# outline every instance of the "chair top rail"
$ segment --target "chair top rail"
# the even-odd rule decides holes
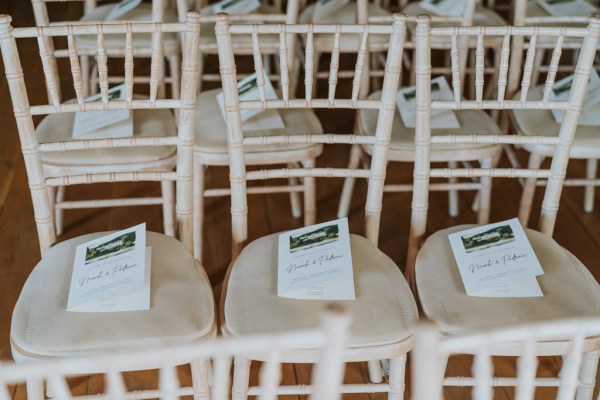
[[[189,30],[185,24],[179,23],[162,23],[140,22],[129,22],[125,23],[116,21],[117,22],[107,22],[97,23],[89,22],[85,24],[81,22],[38,27],[25,27],[12,29],[12,36],[16,38],[31,38],[40,36],[40,35],[52,37],[74,35],[97,35],[98,33],[109,34],[124,34],[129,32],[136,33],[148,33],[163,32],[182,33]],[[209,22],[208,17],[201,17],[201,23]]]
[[[32,115],[43,115],[55,113],[66,112],[108,111],[115,110],[138,109],[169,109],[180,108],[183,103],[179,100],[174,99],[138,100],[133,100],[130,102],[123,100],[111,100],[105,103],[101,99],[97,101],[80,103],[62,103],[57,106],[51,104],[31,106],[30,110]]]
[[[543,36],[554,37],[563,36],[579,38],[584,38],[588,33],[587,27],[565,27],[525,26],[459,26],[455,27],[432,27],[430,30],[432,37],[456,36],[477,36],[481,35],[488,36],[503,36],[507,35],[516,36]]]

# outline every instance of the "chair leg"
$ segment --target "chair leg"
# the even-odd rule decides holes
[[[312,225],[316,223],[316,181],[314,177],[304,177],[304,224],[306,226]],[[301,162],[305,168],[314,168],[316,164],[315,159],[307,160]]]
[[[448,205],[449,209],[448,211],[450,216],[454,218],[459,215],[458,199],[458,191],[455,189],[449,189],[448,194]],[[452,169],[457,167],[457,161],[448,161],[448,167]],[[454,177],[449,178],[449,184],[453,184],[458,182],[458,179]]]
[[[369,378],[372,383],[381,383],[383,379],[383,371],[380,360],[372,360],[368,362],[368,368]]]
[[[179,55],[172,55],[168,57],[169,65],[169,71],[171,78],[171,93],[174,99],[179,99],[180,95],[180,77],[179,71],[181,62],[180,61]]]
[[[338,218],[342,218],[347,216],[349,212],[350,204],[352,199],[352,195],[355,182],[355,178],[347,177],[344,181],[337,213]],[[356,169],[359,166],[362,153],[362,149],[360,145],[355,144],[351,147],[348,168]]]
[[[57,236],[62,234],[63,230],[63,223],[64,211],[63,209],[55,208],[55,230]],[[64,201],[66,188],[63,186],[59,186],[56,192],[56,197],[54,203],[55,205]]]
[[[163,221],[164,231],[167,236],[175,237],[175,183],[172,181],[161,181],[161,188],[163,204],[162,203],[163,211]]]
[[[519,208],[519,219],[522,225],[526,228],[530,215],[534,195],[536,187],[537,179],[534,177],[525,179],[521,198]],[[539,169],[543,160],[542,156],[537,154],[531,153],[529,157],[528,165],[528,169],[533,170]]]
[[[405,374],[407,355],[405,354],[398,357],[394,358],[390,360],[390,371],[389,380],[390,390],[388,396],[388,400],[402,400],[404,396],[405,386]]]
[[[595,192],[595,184],[590,184],[585,186],[584,193],[584,211],[588,213],[592,212],[594,208]],[[595,179],[597,171],[597,159],[587,159],[586,178],[589,179]]]
[[[192,381],[194,396],[194,400],[209,400],[210,395],[209,382],[209,376],[210,364],[208,360],[200,360],[191,362]]]
[[[300,218],[302,215],[302,209],[301,205],[300,196],[298,192],[292,191],[288,194],[290,194],[290,204],[292,216],[295,218]],[[298,184],[298,179],[294,177],[290,177],[288,179],[288,183],[291,187]],[[287,164],[288,168],[293,168],[297,166],[297,164]]]
[[[90,71],[89,56],[80,56],[80,64],[84,97],[90,96],[90,80],[89,82],[90,75]]]
[[[489,222],[490,210],[491,197],[492,185],[492,177],[480,177],[481,188],[479,192],[479,203],[478,220],[478,224],[486,224]],[[481,169],[491,169],[494,165],[494,158],[488,158],[481,161]]]
[[[247,400],[248,396],[249,378],[251,363],[251,361],[242,357],[235,357],[234,362],[234,368],[232,390],[232,400]]]
[[[202,254],[203,240],[202,236],[203,232],[204,192],[204,166],[200,164],[194,165],[193,182],[193,230],[194,252],[194,256],[197,260],[202,261]]]
[[[580,384],[577,391],[576,400],[592,400],[596,379],[596,375],[598,367],[598,361],[600,357],[600,350],[595,351],[583,354],[583,358],[580,370],[579,379]]]

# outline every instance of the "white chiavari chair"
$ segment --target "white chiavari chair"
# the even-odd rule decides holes
[[[197,13],[190,13],[186,22],[173,24],[147,23],[86,24],[25,28],[11,28],[9,15],[0,17],[0,45],[27,172],[42,258],[29,275],[13,311],[11,327],[11,347],[15,360],[22,361],[43,358],[78,356],[140,346],[158,346],[191,342],[213,335],[216,330],[213,294],[206,274],[191,255],[192,245],[191,231],[192,145],[197,75],[197,50],[201,19]],[[151,308],[144,311],[101,313],[66,312],[75,247],[80,244],[101,236],[106,233],[95,233],[77,237],[56,244],[50,188],[74,184],[124,181],[177,181],[177,227],[180,240],[158,233],[147,232],[147,245],[152,247]],[[131,42],[134,33],[168,33],[183,34],[185,49],[182,66],[182,91],[180,99],[158,99],[156,79],[152,80],[149,99],[133,97],[133,81],[132,52],[128,51],[125,58],[127,100],[109,100],[107,73],[103,48],[99,50],[101,101],[84,102],[81,84],[81,72],[74,37],[81,34],[95,35],[101,45],[103,36],[119,35]],[[161,131],[151,131],[147,135],[128,138],[69,140],[47,143],[39,141],[33,119],[34,115],[64,116],[79,111],[94,111],[128,109],[151,118],[153,114],[169,113],[171,108],[179,111],[179,126],[174,136],[163,136]],[[50,104],[31,105],[26,88],[29,81],[23,75],[17,41],[36,37],[42,48],[46,38],[65,38],[72,46],[71,64],[77,102],[61,102],[55,88],[57,83],[48,69],[49,56],[42,50],[41,55],[47,79],[47,87],[52,96]],[[101,149],[144,153],[160,146],[174,148],[177,165],[176,171],[165,169],[159,164],[140,170],[123,169],[116,165],[114,170],[107,169],[93,172],[69,169],[48,175],[43,159],[45,153],[65,154],[71,151],[97,152]],[[161,62],[158,54],[152,59],[154,66]]]
[[[569,158],[570,149],[600,34],[600,19],[592,18],[587,28],[521,27],[463,27],[456,29],[430,27],[428,17],[418,17],[416,42],[417,52],[417,110],[416,147],[412,212],[406,273],[410,282],[415,282],[419,300],[424,314],[436,323],[445,334],[451,335],[522,323],[567,318],[597,317],[600,304],[600,287],[584,265],[552,239],[563,181]],[[429,188],[431,179],[452,177],[459,178],[482,177],[486,179],[532,177],[547,178],[548,182],[542,206],[539,231],[526,229],[526,234],[545,274],[537,277],[544,297],[520,297],[489,298],[467,296],[448,239],[448,234],[473,227],[473,225],[460,225],[435,232],[425,240],[427,220]],[[437,36],[461,37],[472,36],[480,38],[486,35],[503,36],[503,58],[498,82],[487,82],[498,85],[498,98],[493,100],[483,100],[484,82],[480,71],[476,88],[477,96],[475,100],[462,100],[455,91],[455,99],[451,101],[430,101],[430,40]],[[511,100],[504,97],[509,72],[510,41],[522,36],[528,40],[533,36],[560,42],[567,37],[582,42],[571,95],[568,101],[553,101],[548,98],[557,73],[548,74],[543,100]],[[432,109],[554,109],[565,109],[566,115],[559,134],[553,137],[530,137],[514,135],[433,135],[430,126],[430,113]],[[438,168],[432,165],[432,146],[439,143],[510,143],[514,144],[541,143],[555,146],[551,168],[534,170],[510,168]],[[551,70],[556,72],[559,62],[560,45],[553,58]],[[588,366],[597,364],[598,352],[589,354]],[[529,77],[532,70],[526,69],[524,74]],[[481,58],[477,63],[482,71]],[[527,91],[526,84],[521,90]]]
[[[207,188],[205,182],[207,166],[229,166],[229,152],[227,144],[227,126],[219,107],[216,96],[222,89],[214,89],[201,92],[197,99],[194,145],[194,256],[202,262],[204,208],[206,198],[230,196],[229,188]],[[294,97],[298,64],[293,50],[297,42],[295,34],[287,35],[288,47],[282,52],[279,35],[261,35],[256,37],[261,42],[255,43],[252,35],[234,35],[234,53],[240,63],[248,63],[251,56],[254,63],[259,63],[267,70],[272,69],[266,75],[278,82],[282,77],[279,71],[285,68],[285,78],[290,85],[286,88],[275,86],[280,97],[285,89],[290,97]],[[322,144],[316,143],[305,145],[291,143],[272,146],[254,147],[246,153],[246,161],[248,165],[267,165],[286,164],[292,169],[298,162],[307,167],[314,167],[316,158],[323,152]],[[316,219],[316,201],[314,179],[306,178],[299,182],[294,178],[290,178],[287,185],[281,184],[249,188],[247,193],[262,194],[289,193],[292,215],[297,218],[304,216],[304,225],[313,225]],[[256,130],[248,132],[253,135],[275,136],[287,134],[323,133],[319,120],[312,110],[299,108],[288,110],[281,110],[279,114],[285,124],[285,128]],[[267,14],[254,14],[230,16],[232,22],[243,24],[268,22],[289,24],[296,21],[297,9],[297,0],[287,1],[288,10],[296,10],[287,15]],[[202,45],[202,40],[210,37],[201,35],[201,50],[217,51],[213,25],[211,40]],[[268,57],[273,57],[281,67],[274,69]],[[238,77],[242,78],[246,75],[240,69]],[[260,45],[260,54],[256,54],[256,45]],[[264,78],[258,75],[259,83]],[[302,193],[303,201],[299,200]]]
[[[402,399],[406,354],[412,346],[411,328],[417,318],[417,310],[410,290],[399,268],[377,248],[382,191],[396,90],[398,86],[405,31],[404,17],[396,14],[392,25],[229,25],[226,16],[222,16],[216,27],[227,114],[232,208],[233,261],[229,267],[221,298],[222,331],[227,335],[243,335],[252,333],[281,331],[294,327],[306,327],[316,324],[315,311],[323,303],[317,300],[301,301],[277,297],[274,288],[277,281],[277,234],[268,235],[245,245],[247,238],[247,182],[255,180],[297,177],[316,178],[355,176],[369,179],[369,190],[365,210],[366,237],[351,234],[350,241],[352,250],[355,285],[358,294],[356,300],[345,302],[353,318],[347,349],[344,356],[347,361],[370,361],[371,379],[374,383],[382,380],[377,360],[390,359],[389,383],[344,386],[343,392],[389,392],[389,399]],[[278,100],[241,101],[237,94],[237,79],[232,44],[234,35],[279,35],[282,52],[290,45],[286,42],[288,33],[307,35],[306,53],[312,52],[313,35],[327,34],[339,43],[341,35],[359,35],[361,45],[357,52],[355,75],[352,93],[348,98],[337,93],[337,63],[332,62],[329,90],[326,98],[312,98],[311,57],[305,57],[305,98],[293,99],[286,89],[288,85],[283,62],[281,84],[284,96]],[[302,109],[378,109],[379,117],[376,134],[370,137],[338,134],[312,134],[269,136],[244,136],[239,111],[254,108],[287,110]],[[376,149],[369,169],[354,169],[318,167],[246,171],[245,157],[253,146],[260,146],[293,143],[298,144],[331,143],[348,144],[357,143],[372,143]],[[389,45],[382,96],[377,99],[365,100],[358,97],[367,55],[367,38],[377,35],[386,36]],[[233,400],[245,399],[248,394],[248,373],[252,360],[264,359],[266,354],[236,361],[234,371]],[[301,351],[288,353],[281,361],[306,363],[315,361],[312,352]],[[341,52],[334,46],[334,60]],[[256,68],[261,74],[262,65],[257,63]],[[301,386],[288,392],[301,392]],[[258,58],[261,49],[254,48]]]
[[[231,392],[230,370],[233,359],[240,356],[249,356],[258,352],[268,352],[271,356],[260,368],[258,389],[265,396],[272,394],[280,384],[282,373],[279,357],[286,349],[306,346],[314,350],[319,356],[312,377],[310,398],[317,400],[334,400],[339,398],[339,388],[344,374],[344,363],[341,356],[345,345],[350,317],[340,305],[331,305],[321,317],[320,326],[311,329],[233,338],[211,338],[200,342],[144,348],[136,350],[120,350],[80,357],[49,360],[43,360],[22,364],[0,361],[0,397],[4,400],[23,398],[17,391],[16,385],[26,385],[29,400],[36,398],[34,389],[43,383],[51,387],[57,399],[87,399],[100,396],[118,399],[138,399],[147,398],[170,399],[193,395],[196,399],[228,400]],[[76,382],[101,381],[83,390],[72,383],[72,378],[76,378]],[[208,372],[212,364],[213,372],[210,387],[208,387]],[[89,393],[97,389],[100,393]]]
[[[534,399],[541,395],[545,398],[553,397],[558,399],[591,398],[594,388],[597,366],[598,338],[600,334],[600,319],[579,319],[557,320],[540,323],[525,322],[514,326],[448,337],[439,329],[431,324],[423,324],[417,328],[415,345],[412,361],[412,400],[441,400],[444,396],[445,389],[456,388],[460,386],[472,386],[470,398],[476,400],[493,399],[496,387],[514,386],[515,399]],[[472,355],[472,375],[467,377],[445,376],[448,364],[455,356]],[[564,357],[557,376],[545,376],[538,371],[538,367],[545,364],[544,357],[549,354]],[[507,374],[503,376],[494,376],[494,371],[503,369],[498,354],[502,354],[506,359],[515,360],[516,374]],[[556,387],[555,391],[550,392],[550,387]]]
[[[586,160],[586,176],[582,178],[565,178],[564,186],[584,187],[583,207],[585,212],[592,212],[594,208],[596,186],[600,186],[600,182],[597,178],[597,164],[600,157],[600,141],[597,134],[598,126],[585,125],[579,122],[571,149],[571,158]],[[534,86],[528,92],[528,98],[532,100],[543,98],[544,86],[537,86],[540,76],[548,73],[549,67],[547,59],[553,52],[556,43],[537,39],[530,50],[532,43],[521,40],[516,40],[511,51],[514,58],[511,62],[516,66],[521,66],[523,62],[523,55],[526,51],[535,52],[535,57],[529,58],[530,64],[526,67],[533,70],[527,84]],[[539,25],[544,26],[578,26],[583,27],[587,25],[588,17],[551,16],[534,1],[516,0],[515,5],[514,25],[519,26]],[[529,136],[557,136],[560,125],[549,111],[540,110],[536,112],[524,113],[515,109],[510,115],[518,134]],[[524,180],[519,217],[523,225],[527,225],[532,207],[536,186],[545,184],[544,180],[529,178]],[[539,169],[545,158],[552,157],[552,148],[542,144],[525,144],[521,147],[529,153],[528,168]],[[575,65],[566,61],[568,57],[576,58],[580,42],[565,38],[560,44],[562,52],[561,56],[564,61],[557,72],[568,75],[574,71]],[[508,93],[516,98],[521,97],[519,83],[523,78],[520,73],[510,75]],[[600,106],[595,105],[586,110],[591,114],[600,112]],[[519,165],[516,155],[510,159],[515,165]],[[515,154],[508,148],[510,156]],[[518,72],[522,68],[513,68]]]
[[[98,5],[98,0],[31,0],[37,27],[63,23],[67,21],[50,22],[47,3],[83,3],[83,15],[78,21],[83,22],[104,22],[116,3],[110,3]],[[165,75],[165,65],[161,63],[160,97],[164,97],[165,91],[165,83],[169,83],[172,95],[176,99],[179,95],[179,74],[181,60],[180,56],[181,48],[178,35],[168,33],[162,36],[162,52],[169,65],[169,76]],[[123,21],[154,22],[178,22],[177,15],[173,10],[167,7],[167,0],[152,0],[152,4],[142,3],[117,19]],[[83,52],[80,59],[84,96],[97,92],[98,81],[97,74],[97,66],[90,57]],[[124,39],[112,35],[105,43],[108,56],[121,58],[125,56]],[[89,35],[75,37],[78,49],[93,52],[97,47],[96,38]],[[135,39],[134,44],[137,50],[150,48],[153,40],[153,34],[145,34]],[[55,49],[53,43],[49,40],[47,47],[55,57],[69,57],[68,49]],[[138,75],[135,82],[148,82],[150,77]],[[111,76],[111,83],[121,83],[124,78],[117,76]],[[186,19],[184,14],[182,22]]]
[[[66,49],[55,51],[52,37],[41,35],[38,43],[42,57],[49,101],[55,108],[36,128],[37,141],[42,142],[59,142],[71,140],[71,130],[74,120],[74,112],[64,112],[66,107],[57,107],[63,100],[61,81],[57,62],[59,57],[72,65],[78,57],[77,71],[72,71],[73,87],[77,96],[77,102],[81,104],[86,91],[87,59],[98,55],[96,73],[98,84],[103,94],[110,84],[125,82],[130,90],[134,86],[150,91],[153,99],[163,97],[161,93],[163,62],[162,56],[169,37],[176,38],[179,53],[179,33],[158,31],[145,33],[104,34],[99,36],[87,34],[72,35]],[[103,173],[113,171],[144,171],[160,169],[167,171],[174,170],[176,163],[175,147],[171,146],[155,146],[144,149],[123,147],[115,149],[91,148],[79,147],[66,152],[47,150],[40,153],[45,177],[77,173]],[[161,197],[79,200],[66,200],[66,186],[49,187],[52,205],[55,209],[54,222],[58,236],[63,232],[64,209],[72,209],[163,204],[164,232],[171,236],[175,235],[174,220],[175,193],[172,180],[161,180]],[[140,110],[133,112],[134,136],[177,136],[177,122],[170,110]],[[147,71],[132,73],[134,61],[138,56],[150,59],[150,77],[143,76]],[[109,58],[116,54],[124,61],[125,67],[119,72],[118,66],[112,65],[108,74]],[[45,10],[45,0],[33,4],[38,8]],[[178,60],[172,67],[180,71],[181,67]],[[174,100],[179,97],[179,87],[174,96],[168,99]],[[77,21],[74,25],[96,23]],[[41,25],[37,26],[56,26],[52,24]],[[180,85],[178,77],[176,85]]]

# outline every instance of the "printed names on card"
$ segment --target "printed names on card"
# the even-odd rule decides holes
[[[509,220],[458,232],[449,235],[450,244],[467,294],[471,296],[490,297],[535,297],[543,295],[536,278],[544,272],[532,248],[518,219]]]

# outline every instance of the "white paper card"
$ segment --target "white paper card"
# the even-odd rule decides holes
[[[259,8],[261,4],[259,0],[223,0],[205,7],[201,8],[201,15],[210,15],[219,13],[224,12],[233,15],[238,15],[249,14],[253,12]]]
[[[300,299],[331,300],[355,300],[354,279],[347,218],[340,219],[287,232],[279,235],[278,258],[278,277],[277,294],[281,297]]]
[[[101,111],[79,112],[75,113],[72,135],[73,138],[91,138],[95,139],[104,138],[129,137],[133,136],[133,119],[130,110],[111,110],[109,111]],[[109,100],[126,100],[125,85],[123,84],[109,89],[108,94]],[[84,102],[89,102],[100,101],[102,97],[100,93],[86,98]]]
[[[536,0],[537,4],[549,14],[553,16],[572,17],[582,16],[585,17],[595,14],[598,10],[596,7],[584,0]]]
[[[466,291],[468,295],[475,295],[482,290],[541,275],[543,271],[518,219],[513,219],[450,234],[449,239]]]
[[[72,312],[77,307],[104,298],[140,287],[144,285],[146,273],[145,255],[146,229],[145,224],[141,224],[131,228],[114,233],[77,246],[75,254],[74,264],[68,299],[67,310]]]
[[[396,101],[402,120],[405,126],[411,128],[415,128],[416,122],[416,86],[402,88],[397,94]],[[460,124],[455,114],[452,110],[447,110],[431,109],[431,129],[450,128],[459,128]],[[453,100],[453,94],[444,76],[440,76],[431,81],[431,100]]]
[[[596,70],[592,69],[590,76],[583,103],[579,121],[579,125],[600,125],[600,115],[598,115],[598,109],[591,107],[600,103],[600,78]],[[574,79],[574,75],[570,75],[555,83],[550,95],[550,99],[554,101],[568,101],[570,94],[570,90]],[[561,110],[551,109],[552,113],[555,119],[558,123],[562,123],[565,114],[565,110]]]
[[[113,7],[105,19],[107,21],[113,21],[122,16],[126,14],[130,11],[137,7],[138,5],[142,3],[142,0],[122,0]]]
[[[286,127],[283,121],[277,110],[264,110],[258,109],[256,110],[242,110],[240,114],[243,125],[242,130],[247,131],[262,129],[280,129]],[[240,101],[245,100],[260,100],[260,90],[258,86],[257,74],[255,73],[238,82],[238,94]],[[267,76],[265,71],[263,71],[263,80],[265,84],[265,100],[273,100],[277,99],[277,95],[270,81]],[[224,100],[224,95],[221,90],[216,96],[223,118],[226,119]],[[257,118],[260,113],[261,118]]]
[[[314,23],[331,22],[330,17],[336,14],[336,12],[342,8],[349,3],[349,0],[318,0],[315,5],[313,12],[313,17],[312,19]]]
[[[439,16],[445,16],[458,17],[463,15],[465,10],[465,0],[422,0],[419,4],[421,8]]]

